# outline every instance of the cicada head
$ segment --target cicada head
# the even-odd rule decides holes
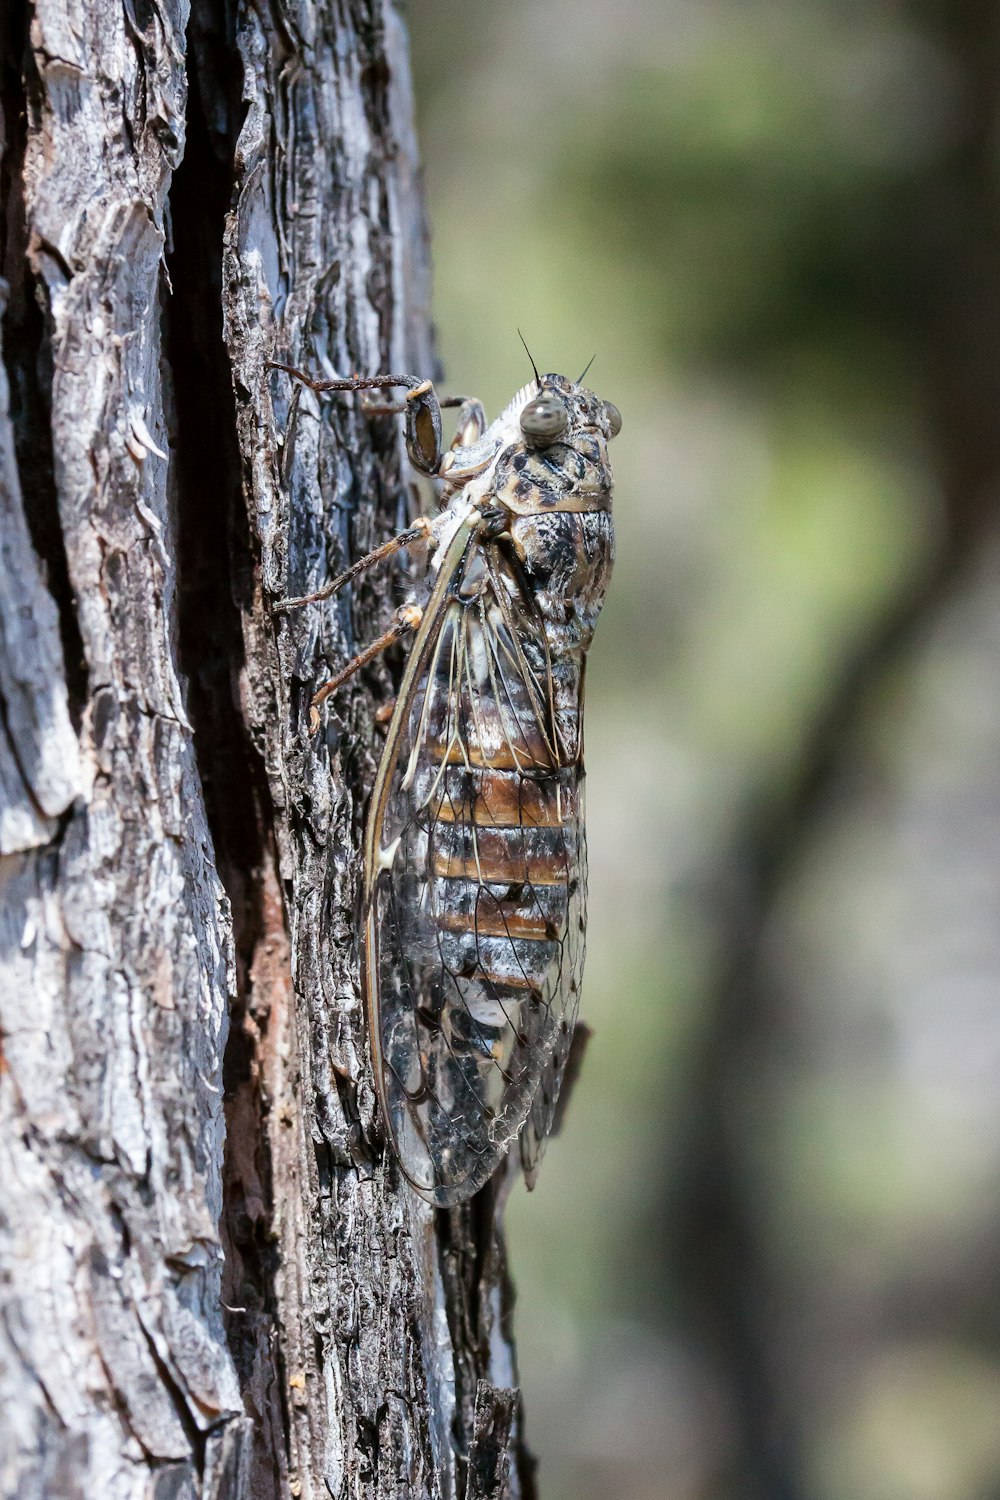
[[[617,435],[621,428],[621,415],[612,403],[604,401],[591,390],[556,373],[552,373],[539,378],[529,397],[520,406],[517,414],[522,437],[527,447],[534,449],[545,449],[560,441],[572,441],[575,433],[599,432],[607,442]]]
[[[550,372],[520,391],[502,418],[509,439],[496,460],[491,487],[494,500],[516,516],[538,515],[556,511],[611,511],[612,477],[607,446],[622,428],[618,408],[596,395],[593,391],[561,375]]]

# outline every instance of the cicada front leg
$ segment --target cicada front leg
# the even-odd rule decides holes
[[[402,412],[407,415],[407,443],[411,458],[423,472],[436,473],[436,466],[440,464],[440,405],[431,382],[408,376],[385,375],[344,379],[318,379],[295,367],[269,360],[266,368],[280,370],[315,392],[379,390],[402,386],[407,388],[406,402],[398,405],[374,406],[367,408],[371,414]],[[281,599],[273,606],[276,611],[285,611],[329,598],[366,571],[401,549],[416,543],[433,544],[433,529],[429,517],[418,517],[410,526],[357,561],[326,585],[308,594]],[[425,465],[433,461],[435,468],[429,470]]]
[[[335,391],[373,391],[403,388],[407,392],[402,403],[376,404],[367,408],[372,415],[397,413],[405,416],[405,437],[408,456],[416,469],[429,477],[438,477],[443,456],[441,406],[468,406],[465,397],[438,398],[432,381],[409,375],[354,376],[346,379],[317,379],[298,369],[280,362],[268,361],[267,368],[280,370],[319,394]]]
[[[436,397],[439,410],[460,408],[458,423],[452,442],[444,453],[436,453],[437,463],[435,468],[420,469],[431,477],[443,477],[448,466],[445,461],[454,450],[474,443],[484,434],[486,427],[485,412],[481,402],[476,399],[458,395]],[[406,401],[399,403],[388,403],[365,401],[363,408],[366,414],[372,416],[405,415],[409,421],[419,415]],[[413,452],[408,433],[408,451],[412,460]]]
[[[486,415],[482,403],[474,398],[462,397],[442,399],[441,406],[456,406],[461,407],[457,428],[449,450],[453,451],[461,447],[468,446],[478,441],[483,435],[486,429]]]

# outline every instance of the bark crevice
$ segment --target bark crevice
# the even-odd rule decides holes
[[[77,730],[87,695],[87,670],[59,512],[52,433],[52,349],[45,288],[31,261],[25,195],[25,161],[30,115],[38,112],[39,81],[28,37],[34,8],[30,0],[6,0],[0,11],[0,284],[0,316],[3,320],[3,357],[8,376],[14,455],[24,502],[24,515],[34,550],[44,567],[46,588],[56,606],[71,720]]]
[[[165,303],[166,345],[173,399],[178,547],[178,654],[187,685],[187,706],[218,871],[231,906],[237,979],[223,1061],[226,1142],[223,1169],[223,1307],[226,1332],[246,1405],[255,1419],[251,1441],[251,1484],[254,1497],[281,1493],[287,1424],[277,1331],[277,1250],[272,1231],[273,1197],[265,1062],[272,997],[290,984],[289,972],[275,974],[275,955],[286,947],[286,920],[277,885],[271,801],[264,766],[241,709],[240,684],[247,668],[242,618],[254,608],[254,561],[243,502],[235,397],[222,317],[223,236],[234,188],[236,144],[242,119],[242,73],[235,45],[235,7],[226,0],[209,0],[194,7],[188,26],[188,90],[184,157],[175,172],[169,198],[171,243],[167,258],[171,292]]]

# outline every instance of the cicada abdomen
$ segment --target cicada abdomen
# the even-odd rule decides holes
[[[363,977],[377,1090],[390,1138],[406,1178],[429,1200],[442,1205],[466,1198],[487,1182],[518,1135],[529,1186],[553,1116],[579,1005],[585,942],[586,878],[582,742],[584,664],[615,556],[607,443],[621,425],[617,410],[578,384],[551,374],[526,387],[485,434],[476,420],[478,404],[466,403],[459,438],[444,459],[430,457],[427,404],[429,386],[410,381],[410,396],[423,417],[424,438],[414,436],[414,411],[408,408],[411,458],[446,481],[444,509],[423,530],[435,551],[426,587],[402,610],[398,630],[419,621],[375,783],[365,836]]]

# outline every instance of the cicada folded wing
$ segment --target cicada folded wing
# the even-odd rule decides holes
[[[391,770],[371,837],[374,854],[367,912],[365,979],[382,1107],[402,1170],[419,1192],[440,1205],[462,1200],[488,1180],[525,1124],[529,1166],[550,1124],[577,1011],[584,945],[585,859],[581,768],[575,748],[560,741],[544,630],[494,565],[473,589],[445,592],[414,646],[420,662],[396,715]],[[466,580],[478,561],[472,548],[462,564]]]

